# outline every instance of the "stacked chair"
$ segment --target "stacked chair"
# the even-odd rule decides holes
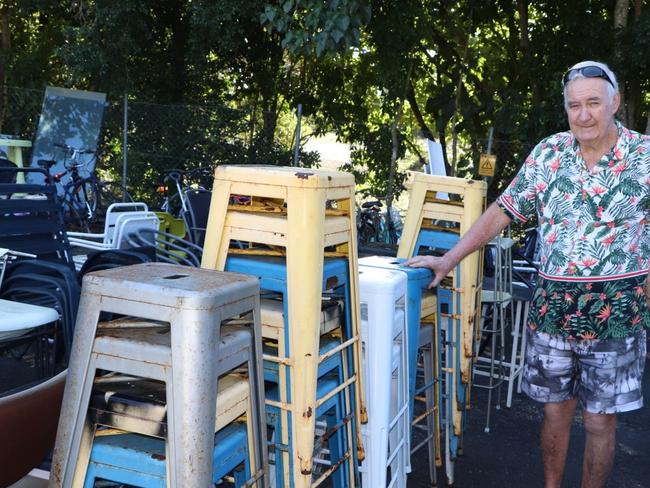
[[[134,232],[144,229],[158,230],[160,226],[160,221],[155,212],[149,212],[146,204],[139,202],[112,203],[107,210],[103,233],[68,232],[70,246],[92,250],[100,250],[121,249],[129,247],[127,236]],[[76,266],[79,270],[86,259],[86,255],[76,255],[74,258]]]
[[[265,341],[265,379],[267,383],[267,421],[274,429],[272,449],[277,486],[292,487],[318,486],[331,477],[333,486],[359,486],[358,462],[363,459],[360,425],[366,421],[362,378],[359,300],[354,212],[354,180],[352,175],[331,171],[276,167],[238,166],[220,166],[216,170],[203,253],[202,268],[240,272],[258,277],[264,298],[270,299],[262,307],[262,331]],[[342,311],[332,312],[324,302],[340,301]],[[315,442],[315,438],[321,427],[325,430],[322,441]]]
[[[35,255],[35,259],[20,259],[8,266],[0,295],[5,299],[52,308],[58,312],[59,318],[56,325],[58,354],[67,360],[71,347],[75,320],[79,303],[81,275],[98,267],[104,268],[153,260],[151,252],[145,249],[123,251],[109,250],[93,253],[89,263],[78,273],[75,269],[75,265],[59,199],[55,185],[28,183],[24,184],[4,183],[0,185],[0,247]],[[13,172],[37,173],[44,177],[46,171],[39,168],[16,168]]]
[[[259,301],[259,283],[251,277],[162,263],[145,263],[139,265],[109,269],[86,275],[75,334],[75,347],[71,357],[54,452],[50,486],[91,486],[95,478],[141,486],[208,486],[232,471],[238,486],[267,486],[267,472]],[[99,321],[101,312],[126,315],[106,322]]]
[[[469,401],[474,349],[479,313],[482,282],[482,251],[477,251],[464,259],[442,282],[437,291],[437,309],[436,328],[438,349],[436,370],[440,373],[441,384],[438,388],[439,434],[444,432],[445,460],[445,470],[449,483],[453,483],[453,473],[454,461],[462,448],[461,444],[464,418]],[[409,205],[398,252],[398,258],[407,258],[424,253],[441,254],[452,247],[484,211],[487,186],[484,182],[414,173],[409,183]],[[443,192],[449,195],[449,199],[439,198]],[[438,439],[437,446],[443,443]]]
[[[27,349],[20,351],[23,355],[31,348],[35,349],[35,363],[38,376],[44,377],[53,374],[56,345],[56,323],[60,317],[56,309],[9,300],[0,299],[0,352],[10,352],[27,345]],[[0,284],[2,284],[5,270],[7,263],[23,253],[0,248]],[[0,394],[6,394],[13,389],[13,385],[5,385]],[[34,255],[27,255],[28,258]]]
[[[51,308],[57,311],[58,319],[55,325],[57,341],[61,352],[67,356],[71,347],[74,318],[77,311],[80,289],[73,263],[60,204],[54,186],[50,185],[0,183],[0,246],[12,250],[35,255],[36,259],[21,259],[7,267],[1,292],[2,298],[13,301]],[[17,168],[15,172],[44,173],[42,170]]]
[[[185,192],[183,197],[185,201],[187,209],[182,216],[187,230],[187,239],[198,246],[203,247],[205,239],[205,235],[208,221],[211,196],[211,191],[201,189],[193,189]]]

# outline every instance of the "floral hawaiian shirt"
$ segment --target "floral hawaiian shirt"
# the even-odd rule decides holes
[[[537,216],[540,234],[540,283],[535,293],[529,318],[529,327],[552,334],[558,333],[570,338],[590,339],[625,336],[649,324],[648,312],[643,291],[643,283],[650,267],[650,138],[627,129],[617,122],[619,136],[615,147],[589,171],[581,155],[578,143],[570,132],[558,133],[543,140],[535,147],[509,186],[497,200],[497,204],[512,218],[524,223]]]
[[[537,214],[541,241],[540,259],[541,265],[540,276],[547,279],[567,281],[600,281],[646,275],[650,264],[650,226],[648,226],[650,205],[650,137],[628,130],[617,122],[619,137],[614,148],[589,171],[581,155],[578,143],[570,132],[558,133],[543,140],[534,149],[508,187],[497,200],[498,205],[511,217],[524,223]]]

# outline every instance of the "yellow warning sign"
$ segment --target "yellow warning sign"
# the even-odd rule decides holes
[[[494,176],[496,165],[496,155],[486,154],[481,154],[479,164],[479,175],[484,176]]]

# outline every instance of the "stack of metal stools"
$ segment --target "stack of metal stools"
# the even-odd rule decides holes
[[[360,424],[366,420],[362,383],[355,216],[355,187],[353,175],[340,172],[297,168],[243,165],[239,166],[221,166],[216,169],[202,263],[202,267],[212,269],[237,269],[227,256],[238,254],[281,256],[283,272],[275,289],[287,288],[283,294],[284,328],[282,341],[276,339],[277,352],[265,356],[265,360],[278,363],[278,401],[269,400],[266,405],[282,411],[282,431],[278,437],[287,448],[283,486],[307,487],[317,486],[337,471],[346,470],[348,474],[337,477],[354,487],[358,476],[357,464],[363,453],[360,437]],[[346,431],[344,452],[321,474],[316,472],[314,458],[316,423],[319,408],[335,396],[342,396],[345,409],[341,428]],[[321,330],[323,291],[337,287],[340,282],[327,282],[326,273],[328,256],[341,258],[346,277],[345,324],[339,327],[338,344],[330,349],[324,348]],[[334,356],[340,358],[342,379],[335,388],[319,397],[319,367]],[[251,273],[262,277],[264,263],[255,257]],[[273,290],[272,286],[263,283],[261,288]],[[228,205],[232,198],[238,204]]]
[[[504,381],[508,381],[508,392],[507,405],[509,406],[515,379],[524,370],[519,368],[516,360],[518,351],[517,346],[518,338],[521,334],[515,329],[512,278],[512,265],[511,248],[514,241],[508,237],[498,236],[486,246],[488,252],[493,252],[494,274],[490,283],[484,283],[481,297],[482,309],[479,332],[476,347],[477,354],[473,372],[473,385],[478,388],[488,389],[486,423],[483,431],[490,432],[493,393],[496,389],[496,409],[500,408],[501,385]],[[511,359],[506,361],[506,330],[509,325],[515,339],[511,352]]]
[[[286,335],[289,331],[288,314],[288,281],[285,258],[266,256],[234,256],[227,258],[226,270],[255,276],[259,278],[264,297],[261,302],[262,337],[266,340],[264,347],[264,378],[268,387],[266,391],[267,409],[267,421],[274,430],[273,448],[276,486],[290,486],[290,424],[287,430],[287,410],[280,408],[279,395],[287,396],[287,386],[291,379],[289,375],[282,375],[278,372],[282,363],[278,358],[287,358],[287,346]],[[350,295],[347,261],[341,258],[326,258],[324,262],[322,284],[324,292],[320,316],[320,334],[317,389],[318,407],[316,411],[317,424],[319,419],[330,428],[324,432],[330,453],[325,460],[316,454],[314,460],[316,474],[322,465],[336,468],[337,461],[342,461],[347,466],[347,462],[342,456],[346,451],[341,447],[347,444],[348,435],[347,428],[340,428],[350,422],[350,413],[343,415],[345,397],[344,393],[328,394],[347,380],[344,364],[345,359],[341,352],[342,337],[351,336]],[[350,486],[348,469],[333,469],[332,473],[334,486]],[[332,409],[339,413],[333,415]]]
[[[407,314],[409,410],[413,431],[423,429],[425,433],[424,439],[411,435],[411,456],[425,445],[428,450],[430,483],[436,485],[436,466],[442,465],[440,444],[440,417],[437,405],[441,405],[437,370],[438,346],[436,330],[437,305],[436,296],[427,288],[433,277],[431,271],[425,268],[413,268],[403,265],[404,260],[385,256],[370,256],[359,259],[360,270],[375,268],[394,271],[404,275],[407,281],[406,300],[406,310]],[[424,410],[415,415],[415,400],[424,395]]]
[[[406,298],[406,276],[398,271],[360,266],[359,273],[360,293],[362,316],[362,336],[364,356],[364,372],[369,421],[361,431],[366,449],[366,457],[361,467],[363,487],[381,487],[390,486],[406,488],[407,474],[410,470],[409,368]],[[387,484],[387,474],[390,467],[390,478]]]
[[[101,459],[112,458],[110,472],[116,475],[116,481],[138,483],[164,469],[163,483],[167,486],[206,487],[214,483],[214,469],[225,469],[226,460],[218,458],[221,451],[215,440],[241,446],[242,428],[232,424],[234,413],[246,413],[246,469],[250,474],[249,485],[267,486],[265,475],[267,469],[259,309],[259,283],[248,276],[159,263],[147,263],[95,272],[84,276],[81,300],[53,458],[50,486],[59,487],[80,486],[95,475],[95,467],[104,464]],[[124,374],[138,386],[142,383],[156,384],[164,407],[158,410],[137,404],[119,410],[110,399],[98,403],[90,399],[120,390],[112,381],[124,383],[125,379]],[[164,447],[146,440],[120,436],[108,442],[97,437],[109,433],[110,429],[96,429],[97,424],[168,439]],[[124,481],[117,473],[136,466],[138,474]],[[155,460],[162,451],[167,462],[163,469]],[[141,459],[150,459],[150,463],[135,464],[133,458],[139,451]],[[115,463],[118,452],[124,455],[124,464]],[[245,364],[249,380],[238,374]],[[90,460],[91,473],[86,477]]]
[[[444,383],[441,410],[442,421],[445,427],[446,472],[449,482],[453,483],[453,463],[461,447],[461,439],[466,408],[468,406],[474,353],[474,344],[479,316],[482,279],[482,251],[478,251],[466,257],[443,281],[437,291],[437,304],[438,308],[437,325],[444,334],[438,342],[446,346],[440,349],[439,369]],[[485,208],[487,186],[485,182],[456,178],[413,173],[409,186],[409,205],[398,252],[399,258],[408,258],[423,252],[442,253],[451,248],[481,215]],[[450,199],[439,198],[441,193],[451,195]]]

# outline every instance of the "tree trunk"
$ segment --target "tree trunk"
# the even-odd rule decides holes
[[[414,88],[412,83],[410,80],[407,91],[407,100],[412,110],[421,132],[423,136],[430,140],[434,140],[433,133],[427,125],[422,114],[417,101]]]
[[[0,9],[0,25],[2,30],[0,44],[0,83],[2,86],[2,91],[0,94],[0,133],[3,129],[8,107],[7,80],[7,73],[6,69],[8,60],[11,54],[10,12],[9,7],[4,3]]]
[[[621,31],[627,27],[628,23],[629,0],[616,0],[614,12],[614,28],[617,35],[617,39],[615,47],[615,57],[620,60],[622,56],[622,48],[618,39]],[[631,127],[631,121],[629,116],[630,112],[627,108],[627,100],[628,100],[625,81],[624,77],[619,77],[619,88],[621,96],[621,102],[618,114],[619,117],[627,127]]]
[[[453,168],[449,162],[448,155],[447,156],[446,137],[445,132],[446,126],[441,126],[443,127],[438,127],[438,133],[439,141],[442,146],[443,158],[446,171],[446,175],[451,176],[455,176],[455,168]]]
[[[634,76],[627,81],[626,91],[627,99],[626,107],[627,111],[627,126],[632,129],[637,130],[643,130],[643,118],[641,117],[641,113],[643,105],[643,95],[641,86],[641,82],[638,76]],[[642,6],[643,0],[634,0],[634,9],[633,22],[635,23],[639,21],[642,11]]]
[[[392,148],[387,186],[386,205],[386,223],[390,242],[392,245],[393,228],[393,224],[391,216],[391,211],[393,200],[395,175],[397,163],[397,158],[399,150],[398,129],[399,121],[401,117],[402,106],[402,102],[400,99],[394,119],[391,125],[391,138]]]
[[[519,45],[523,60],[526,64],[530,65],[531,63],[529,47],[530,46],[528,28],[529,19],[528,10],[529,4],[528,0],[518,0],[517,5],[519,16]],[[542,102],[540,87],[536,77],[530,77],[530,84],[532,95],[533,106],[539,106]]]

